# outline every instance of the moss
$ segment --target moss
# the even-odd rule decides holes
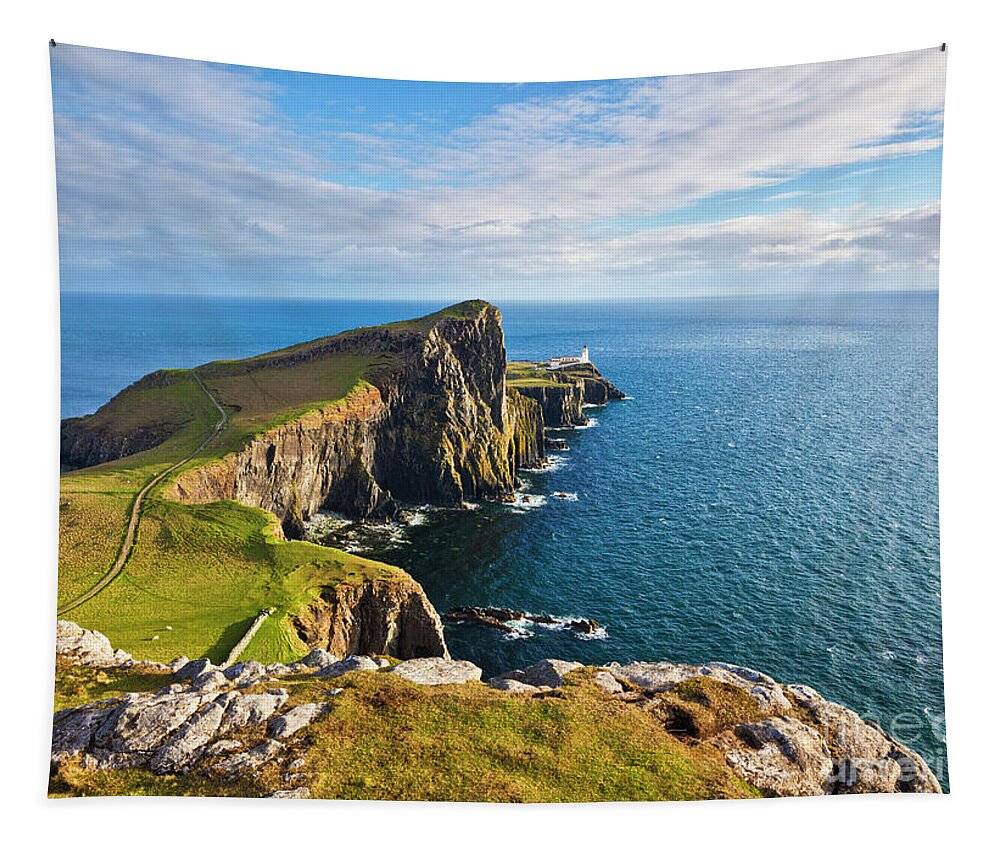
[[[131,668],[113,669],[100,669],[72,664],[60,659],[56,664],[54,703],[54,710],[58,711],[120,695],[131,692],[145,692],[154,691],[172,682],[173,675],[159,670],[154,667],[139,665]]]
[[[196,774],[159,776],[143,770],[98,770],[84,767],[79,759],[71,759],[64,762],[50,779],[48,797],[137,796],[255,797],[261,797],[267,793],[268,788],[253,778],[240,777],[233,781],[202,777]]]
[[[675,734],[700,739],[704,739],[739,724],[758,720],[764,716],[757,703],[744,691],[735,686],[707,677],[695,677],[679,684],[662,696],[662,700],[653,713],[662,720],[667,730]]]

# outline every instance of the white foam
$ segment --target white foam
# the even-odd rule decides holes
[[[569,501],[573,502],[578,501],[578,497],[577,493],[559,492],[554,492],[550,495],[553,497],[565,501]]]
[[[608,633],[604,627],[599,627],[592,633],[578,632],[572,628],[571,623],[575,621],[580,621],[586,619],[578,616],[556,616],[552,615],[552,622],[546,623],[541,623],[529,620],[516,622],[511,622],[512,626],[516,623],[527,623],[532,627],[536,627],[552,631],[571,632],[578,640],[604,640],[608,638]],[[528,615],[533,615],[529,611]]]
[[[539,472],[541,473],[548,472],[562,468],[566,464],[568,459],[564,456],[557,456],[555,457],[547,457],[544,465],[533,472]]]
[[[507,504],[514,510],[518,510],[522,511],[527,510],[536,509],[546,504],[547,500],[545,496],[538,494],[533,494],[521,491],[515,493],[513,502]]]

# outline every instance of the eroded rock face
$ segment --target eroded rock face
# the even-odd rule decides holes
[[[546,456],[545,424],[542,409],[538,402],[510,387],[507,391],[508,404],[514,419],[514,451],[515,465],[517,469],[534,469],[543,466]]]
[[[345,583],[322,589],[319,598],[293,618],[293,624],[300,637],[307,645],[327,651],[340,658],[350,655],[388,655],[403,659],[430,656],[449,656],[440,619],[418,583],[408,577],[402,576],[396,579],[370,580],[356,584]]]
[[[582,379],[568,380],[536,385],[517,385],[511,389],[536,402],[542,413],[545,427],[555,428],[586,425],[589,421],[583,410],[584,398],[584,383]]]
[[[517,463],[536,464],[543,449],[537,439],[537,415],[529,405],[508,404],[505,384],[506,354],[499,310],[485,303],[465,318],[441,318],[427,331],[373,328],[340,335],[304,352],[284,353],[255,361],[255,368],[286,366],[302,358],[337,353],[394,355],[394,364],[369,375],[369,383],[342,400],[253,438],[240,453],[181,474],[167,494],[182,501],[197,503],[231,499],[277,514],[287,535],[298,536],[303,519],[324,507],[358,518],[393,517],[401,503],[455,505],[484,498],[500,498],[514,493]],[[529,431],[518,436],[518,425]]]

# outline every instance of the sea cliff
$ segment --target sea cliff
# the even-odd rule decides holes
[[[614,384],[604,377],[592,363],[583,363],[557,370],[548,370],[543,363],[523,362],[514,362],[508,365],[508,386],[515,392],[536,402],[540,407],[545,427],[552,428],[566,428],[586,425],[588,421],[584,408],[588,405],[604,405],[614,400],[624,399],[625,395]]]

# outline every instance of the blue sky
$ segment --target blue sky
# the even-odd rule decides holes
[[[936,49],[815,65],[633,80],[514,84],[446,83],[375,80],[240,67],[61,45],[52,51],[62,280],[65,291],[186,293],[391,299],[567,299],[859,290],[931,289],[936,287],[945,55]]]

